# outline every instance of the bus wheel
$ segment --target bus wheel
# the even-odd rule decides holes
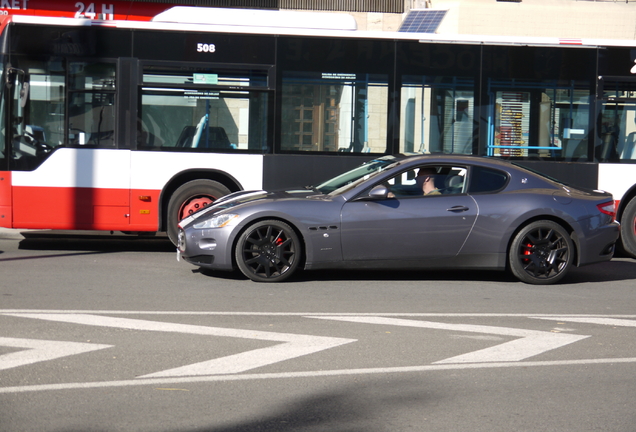
[[[298,267],[301,254],[301,246],[300,241],[294,230],[287,224],[281,221],[273,220],[266,220],[255,223],[247,228],[240,236],[236,244],[235,255],[236,262],[241,272],[250,279],[257,282],[280,282],[291,276]]]
[[[169,238],[173,244],[177,244],[178,229],[177,225],[179,221],[193,213],[205,207],[221,197],[230,193],[229,189],[220,183],[215,181],[204,179],[198,179],[186,183],[180,186],[172,195],[168,203],[167,216],[167,233]]]
[[[636,258],[636,198],[632,198],[627,205],[621,219],[621,225],[620,229],[621,237],[621,244],[623,252],[633,258]]]
[[[509,262],[510,268],[515,277],[525,283],[541,285],[555,283],[565,276],[572,264],[574,251],[573,243],[567,231],[560,225],[551,221],[544,220],[531,223],[523,228],[513,239],[509,253]]]

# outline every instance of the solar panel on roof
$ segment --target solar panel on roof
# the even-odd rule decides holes
[[[412,10],[411,9],[402,23],[398,31],[403,32],[430,33],[434,33],[443,19],[447,11],[445,10],[431,10],[427,9],[425,10]]]

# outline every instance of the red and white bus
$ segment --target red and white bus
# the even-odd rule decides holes
[[[386,153],[462,153],[509,159],[578,186],[609,190],[617,199],[624,249],[636,257],[636,41],[588,40],[461,36],[447,41],[443,35],[357,31],[349,15],[198,8],[172,8],[148,22],[7,15],[2,22],[2,95],[0,110],[0,226],[18,228],[144,232],[167,231],[172,239],[178,218],[228,192],[244,189],[271,189],[315,184],[360,162]]]

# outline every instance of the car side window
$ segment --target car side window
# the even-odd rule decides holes
[[[444,165],[421,165],[402,172],[385,182],[385,184],[389,189],[389,197],[394,198],[417,197],[456,194],[460,194],[465,192],[465,181],[467,170],[465,167],[461,167]]]
[[[506,185],[509,178],[507,173],[500,171],[488,168],[475,166],[471,168],[470,183],[468,192],[472,194],[481,193],[494,193],[503,189]]]

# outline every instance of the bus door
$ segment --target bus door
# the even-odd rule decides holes
[[[636,77],[621,77],[601,76],[598,81],[597,92],[597,99],[600,105],[597,120],[597,139],[595,147],[595,158],[601,162],[610,162],[622,160],[636,160]]]
[[[61,58],[37,59],[14,56],[14,68],[10,68],[6,88],[10,93],[6,106],[9,136],[6,141],[8,148],[8,168],[11,172],[12,223],[15,228],[83,229],[127,230],[130,223],[130,150],[116,149],[115,134],[116,102],[115,76],[117,63],[97,61],[74,61]]]

